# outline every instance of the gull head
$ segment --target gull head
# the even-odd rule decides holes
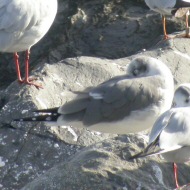
[[[190,105],[190,83],[186,83],[179,85],[179,86],[175,91],[173,102],[173,107],[189,107]]]
[[[161,61],[157,59],[151,57],[145,56],[140,56],[131,61],[132,62],[128,65],[127,70],[127,74],[133,77],[143,77],[150,76],[159,75],[169,78],[167,77],[173,78],[171,72],[167,66]]]

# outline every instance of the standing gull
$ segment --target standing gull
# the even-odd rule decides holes
[[[0,52],[14,53],[14,58],[18,80],[20,83],[24,83],[36,86],[37,88],[41,87],[40,85],[33,83],[31,78],[29,78],[29,62],[30,48],[40,40],[47,32],[52,24],[56,14],[57,10],[57,0],[0,0]],[[25,77],[26,78],[22,79],[20,71],[19,61],[19,57],[17,52],[26,51],[25,68]]]
[[[186,37],[189,37],[189,29],[188,31],[189,26],[188,22],[189,10],[187,7],[190,7],[190,0],[145,0],[146,3],[148,7],[156,12],[160,13],[162,16],[162,20],[164,36],[164,39],[168,39],[168,36],[166,30],[166,25],[165,16],[172,15],[176,17],[182,17],[184,14],[186,17]]]
[[[89,127],[91,130],[109,133],[123,134],[137,132],[145,130],[151,127],[159,115],[170,108],[173,97],[173,89],[174,87],[172,74],[168,67],[162,62],[154,58],[141,56],[132,61],[127,68],[127,73],[124,75],[115,77],[97,86],[79,93],[78,94],[77,98],[67,103],[60,107],[56,108],[34,111],[40,115],[22,119],[16,119],[16,121],[45,121],[50,124],[59,126],[62,125],[70,125],[74,127]]]
[[[190,84],[185,83],[181,85],[176,89],[173,102],[174,107],[164,113],[158,118],[153,127],[149,136],[149,142],[147,147],[141,152],[131,157],[131,159],[143,157],[152,155],[161,154],[165,160],[173,163],[175,181],[177,189],[179,187],[178,180],[177,171],[177,167],[176,163],[182,163],[190,161],[190,104]]]

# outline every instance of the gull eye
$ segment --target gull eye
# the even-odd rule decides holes
[[[184,101],[187,103],[189,103],[189,98]]]

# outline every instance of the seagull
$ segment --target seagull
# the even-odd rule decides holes
[[[57,126],[69,125],[75,127],[82,128],[86,127],[94,131],[117,134],[122,134],[138,132],[145,130],[151,127],[159,115],[170,108],[172,103],[174,88],[173,77],[169,68],[161,61],[157,59],[145,56],[139,56],[131,61],[128,65],[127,70],[125,75],[117,76],[110,79],[95,87],[88,88],[82,92],[76,92],[77,94],[76,98],[60,107],[33,111],[39,115],[33,117],[17,119],[14,121],[45,121],[47,124]]]
[[[188,7],[190,7],[190,0],[145,0],[145,2],[149,8],[156,12],[160,13],[162,16],[163,31],[164,35],[164,39],[168,39],[169,38],[166,31],[166,21],[165,16],[169,16],[171,15],[177,17],[182,17],[184,14],[186,17],[186,37],[190,37],[188,32],[187,32],[189,27],[188,20],[189,15],[189,11]]]
[[[53,22],[57,11],[57,0],[1,0],[0,3],[0,52],[14,53],[14,61],[16,66],[16,70],[19,83],[24,83],[35,86],[40,89],[41,85],[31,82],[35,79],[29,78],[29,64],[30,48],[35,44],[46,34]],[[26,50],[25,67],[25,77],[26,78],[22,79],[20,71],[19,61],[19,57],[17,52],[21,52]]]
[[[167,161],[173,163],[174,175],[175,180],[176,188],[179,188],[178,178],[177,171],[177,163],[182,163],[190,161],[190,137],[189,139],[190,133],[190,83],[184,83],[179,86],[176,90],[174,96],[173,103],[173,107],[169,110],[164,113],[158,118],[153,127],[149,135],[149,142],[147,147],[141,152],[129,158],[131,159],[143,157],[160,154]]]

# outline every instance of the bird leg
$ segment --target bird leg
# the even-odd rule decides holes
[[[26,50],[26,54],[25,65],[25,78],[23,82],[23,83],[27,84],[32,85],[39,89],[39,88],[43,88],[40,84],[36,84],[31,81],[35,80],[35,78],[29,78],[29,61],[30,51],[28,50]]]
[[[179,188],[178,179],[178,168],[176,163],[173,163],[174,179],[175,177],[176,188]]]
[[[188,10],[185,16],[186,18],[186,37],[188,37],[189,39],[190,35],[189,22],[188,20],[189,16],[189,12]]]
[[[162,15],[162,23],[163,27],[164,39],[165,40],[169,38],[166,31],[166,19],[164,15]]]
[[[23,81],[21,77],[20,69],[19,62],[19,54],[18,56],[17,52],[14,53],[14,58],[16,67],[16,71],[18,80],[18,82],[23,83]]]
[[[16,71],[18,80],[19,83],[23,83],[27,84],[32,85],[39,89],[40,88],[44,88],[41,85],[33,83],[32,81],[36,79],[35,78],[31,78],[31,76],[29,79],[29,58],[30,52],[28,49],[26,52],[25,67],[25,77],[23,80],[21,77],[20,69],[19,60],[19,56],[16,51],[14,54],[14,58],[16,67]]]

